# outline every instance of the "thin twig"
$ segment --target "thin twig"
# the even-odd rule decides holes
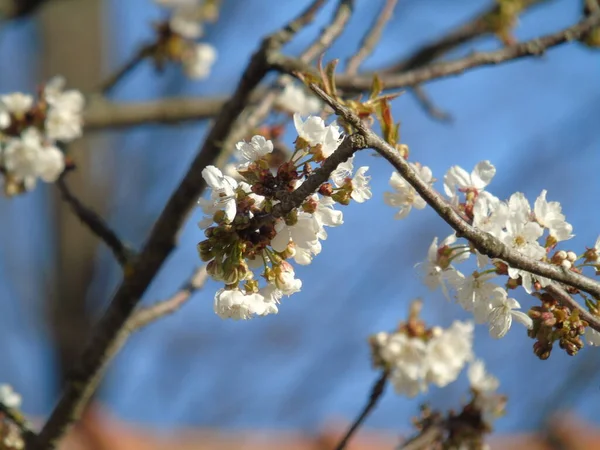
[[[100,93],[107,96],[117,84],[128,74],[134,69],[146,58],[154,52],[156,48],[156,44],[152,43],[144,46],[139,49],[130,60],[129,60],[121,67],[100,84],[97,90]]]
[[[345,449],[351,438],[375,407],[382,396],[384,392],[388,377],[388,372],[384,371],[372,387],[368,401],[359,415],[352,424],[340,442],[335,448],[335,450],[341,450]]]
[[[498,13],[500,6],[496,4],[478,15],[463,25],[438,39],[426,45],[419,49],[406,59],[384,70],[385,73],[404,72],[426,65],[446,54],[450,51],[466,43],[486,35],[494,32],[489,17]],[[549,0],[523,0],[522,5],[524,10]]]
[[[398,0],[386,0],[380,12],[364,37],[362,41],[359,49],[356,54],[351,57],[347,64],[346,71],[349,75],[355,75],[363,61],[372,53],[380,39],[386,25],[392,17],[393,12]]]
[[[110,249],[121,266],[125,266],[131,259],[134,255],[133,251],[125,245],[123,241],[118,236],[99,214],[83,204],[69,188],[66,181],[66,172],[56,181],[56,185],[60,192],[62,198],[70,207],[72,211],[86,226],[93,233]]]
[[[596,280],[552,264],[534,260],[519,252],[509,247],[492,235],[473,226],[464,219],[447,201],[442,195],[421,179],[417,173],[399,153],[364,124],[358,116],[327,94],[315,84],[310,84],[311,89],[321,98],[332,107],[335,113],[355,128],[366,142],[356,141],[358,145],[356,151],[366,146],[375,150],[389,162],[399,173],[435,211],[444,220],[455,230],[458,236],[463,237],[472,243],[479,252],[493,258],[503,260],[513,267],[574,287],[590,294],[596,298],[600,298],[600,283]],[[593,321],[589,325],[600,332],[600,323]],[[573,301],[573,306],[585,312],[582,306]],[[344,149],[345,156],[349,153],[349,149]]]
[[[24,438],[30,437],[35,435],[31,425],[20,411],[13,408],[7,407],[4,403],[0,402],[0,414],[5,416],[13,423],[18,427],[22,434]]]
[[[581,318],[589,323],[590,327],[600,332],[600,318],[593,315],[576,301],[566,290],[557,283],[551,283],[544,289],[562,305],[567,306],[573,310],[579,310]]]
[[[251,94],[271,68],[270,63],[272,54],[280,50],[283,43],[292,38],[285,28],[267,36],[248,64],[233,95],[220,112],[185,176],[166,204],[140,253],[127,272],[105,313],[95,328],[76,369],[68,378],[61,397],[37,437],[28,443],[28,450],[40,450],[53,449],[74,421],[78,419],[95,389],[108,362],[110,351],[144,293],[176,245],[176,236],[206,185],[201,171],[219,157],[222,150],[222,143],[229,134],[237,118],[250,99]],[[292,24],[299,22],[297,18]],[[288,25],[287,29],[295,29]]]
[[[444,122],[448,122],[452,121],[452,116],[448,113],[438,108],[429,97],[422,86],[418,85],[412,87],[411,91],[414,95],[417,100],[426,113],[435,119]]]
[[[549,49],[565,43],[578,40],[595,27],[600,25],[600,14],[593,14],[572,26],[548,35],[489,52],[475,53],[467,57],[451,61],[435,63],[421,68],[398,74],[381,73],[380,78],[386,89],[395,89],[414,86],[426,82],[460,74],[470,69],[503,63],[531,56],[538,56],[544,54]],[[336,77],[336,86],[344,91],[366,91],[370,89],[373,81],[373,74],[366,73],[361,75],[351,76],[342,73]],[[272,62],[273,68],[286,73],[308,73],[318,76],[313,67],[297,59],[281,55],[273,55]]]

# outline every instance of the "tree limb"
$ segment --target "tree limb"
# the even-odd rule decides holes
[[[356,54],[351,57],[347,64],[346,71],[349,75],[355,75],[363,61],[371,54],[379,41],[386,25],[391,18],[395,7],[397,3],[397,0],[386,0],[381,10],[372,26],[368,30],[361,43],[361,45]]]
[[[261,81],[270,69],[271,54],[280,50],[281,46],[292,38],[294,33],[314,15],[314,8],[310,8],[284,28],[266,37],[248,64],[233,95],[220,112],[200,149],[179,186],[171,196],[159,217],[139,255],[126,273],[107,310],[95,328],[91,339],[84,351],[77,368],[68,379],[61,397],[37,437],[29,442],[27,448],[38,450],[54,448],[73,422],[79,418],[98,382],[110,356],[110,351],[118,340],[120,333],[146,290],[176,245],[176,236],[206,185],[201,171],[220,155],[222,143],[229,133],[238,116],[250,99],[250,94]],[[315,3],[321,5],[323,0]]]
[[[56,181],[56,185],[60,192],[62,198],[70,207],[72,211],[90,231],[96,235],[110,249],[121,266],[125,267],[135,253],[128,248],[101,216],[94,211],[83,204],[69,188],[66,182],[66,172]]]
[[[355,128],[365,141],[360,143],[360,147],[356,151],[366,146],[373,149],[386,159],[435,211],[445,221],[454,229],[459,237],[463,237],[471,242],[480,253],[505,261],[511,266],[576,288],[588,293],[596,298],[600,298],[600,283],[588,277],[552,264],[534,260],[508,247],[502,242],[490,234],[471,225],[450,205],[444,197],[420,178],[418,174],[398,152],[369,128],[351,111],[329,96],[316,85],[311,83],[310,88],[321,98],[332,107],[335,113]],[[600,332],[600,323],[594,319],[589,323],[593,328]],[[572,301],[570,305],[585,313],[585,309],[576,302]],[[344,154],[348,153],[349,149],[344,149]]]
[[[352,424],[340,442],[335,448],[335,450],[344,450],[349,442],[351,438],[375,407],[384,393],[389,373],[384,371],[373,386],[368,401],[359,415]]]

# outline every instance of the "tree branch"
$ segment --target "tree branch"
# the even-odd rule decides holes
[[[314,14],[314,9],[310,8],[281,30],[266,37],[244,71],[235,92],[220,112],[199,151],[179,186],[171,196],[159,217],[139,255],[126,273],[106,312],[97,325],[76,369],[68,379],[60,399],[37,437],[28,443],[28,449],[42,450],[54,448],[73,422],[79,418],[101,376],[110,356],[110,351],[118,340],[120,333],[149,285],[175,247],[177,234],[206,185],[201,171],[220,155],[223,142],[230,132],[235,121],[250,99],[250,94],[261,81],[270,69],[271,54],[280,50],[281,46],[292,38],[294,33]]]
[[[56,181],[56,185],[60,192],[62,198],[70,207],[72,211],[90,231],[100,238],[100,239],[110,249],[121,266],[124,268],[134,255],[134,252],[128,248],[102,217],[94,211],[83,204],[70,190],[66,182],[66,172]]]
[[[329,96],[316,85],[311,83],[310,88],[321,98],[332,107],[335,113],[355,128],[364,138],[365,142],[360,142],[361,147],[364,143],[384,157],[436,212],[446,222],[456,231],[457,235],[470,241],[480,253],[505,261],[512,267],[520,269],[574,287],[590,294],[596,298],[600,298],[600,283],[588,277],[558,266],[539,261],[533,260],[519,252],[509,248],[502,242],[490,234],[471,225],[434,189],[424,182],[404,158],[391,146],[371,130],[351,111]]]
[[[470,69],[507,62],[530,56],[538,56],[553,47],[572,41],[578,40],[596,26],[600,25],[600,14],[593,14],[574,25],[554,33],[491,52],[475,53],[467,57],[451,61],[435,63],[421,68],[398,74],[383,73],[379,76],[386,89],[395,89],[413,86],[426,82],[460,74]],[[372,87],[373,73],[366,73],[361,75],[353,76],[343,74],[336,76],[336,86],[343,91],[367,91]],[[310,65],[297,59],[281,55],[273,55],[272,62],[274,69],[287,73],[293,73],[297,72],[318,75]]]
[[[384,70],[385,73],[404,72],[423,66],[439,58],[457,47],[475,39],[494,32],[489,18],[499,12],[499,4],[495,5],[478,15],[468,22],[439,39],[432,42],[419,49],[406,59]],[[526,9],[549,0],[523,0],[523,8]]]
[[[388,377],[388,372],[384,371],[372,387],[368,401],[359,415],[352,424],[340,442],[335,448],[335,450],[341,450],[345,449],[351,438],[375,407],[384,393]]]
[[[140,64],[143,60],[154,52],[156,48],[156,43],[152,43],[143,46],[136,52],[132,58],[100,84],[97,91],[104,95],[108,95],[117,84],[128,74]]]
[[[349,75],[356,75],[361,64],[373,51],[380,39],[386,25],[391,18],[395,7],[397,3],[397,0],[386,0],[381,10],[372,26],[368,30],[362,41],[359,49],[356,54],[351,57],[347,64],[346,71]]]
[[[568,307],[572,310],[579,310],[581,318],[587,322],[596,331],[600,332],[600,318],[593,315],[581,305],[561,286],[557,283],[552,283],[544,289],[561,304]]]

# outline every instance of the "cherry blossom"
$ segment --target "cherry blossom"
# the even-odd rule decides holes
[[[362,203],[371,198],[372,194],[369,186],[370,176],[366,176],[365,174],[369,167],[364,165],[363,167],[358,168],[351,182],[352,188],[351,198],[358,203]]]
[[[215,313],[222,318],[230,318],[234,320],[248,320],[254,315],[263,315],[267,313],[268,308],[263,296],[256,293],[251,294],[247,294],[238,289],[221,289],[215,294],[214,305]]]
[[[279,95],[276,100],[276,105],[279,109],[293,113],[297,113],[304,116],[319,113],[323,107],[322,102],[313,95],[307,92],[305,88],[298,84],[293,82],[293,79],[289,77],[284,77],[285,86]]]
[[[205,43],[199,43],[189,47],[183,54],[182,62],[184,70],[187,76],[193,79],[203,79],[208,77],[211,71],[213,65],[217,57],[217,51],[212,45]]]
[[[250,142],[243,141],[236,143],[236,149],[243,162],[238,168],[238,170],[245,170],[249,164],[270,153],[273,151],[273,141],[265,139],[262,135],[256,135],[251,138]]]
[[[543,227],[548,229],[551,236],[558,242],[573,238],[572,232],[573,226],[565,221],[565,217],[562,213],[562,208],[559,202],[548,202],[546,199],[547,190],[543,190],[535,202],[534,211],[536,221]]]
[[[384,200],[387,205],[399,208],[399,212],[393,217],[396,219],[402,219],[407,217],[413,207],[417,209],[424,209],[427,204],[410,184],[397,172],[393,172],[389,182],[395,192],[384,192]],[[423,181],[429,184],[433,183],[432,171],[427,167],[412,163],[409,163]]]
[[[307,144],[311,147],[320,145],[323,158],[329,157],[337,148],[341,141],[341,129],[334,122],[327,126],[322,118],[315,116],[309,116],[304,122],[299,114],[297,112],[293,117],[295,127],[299,137]]]
[[[7,384],[0,384],[0,403],[9,408],[15,409],[20,408],[22,400],[21,396],[13,390],[11,386]]]
[[[236,202],[235,189],[237,188],[238,184],[233,178],[223,175],[221,171],[214,166],[208,166],[202,171],[202,175],[207,184],[212,190],[211,196],[214,206],[217,206],[225,211],[226,217],[230,222],[235,218],[236,212]]]
[[[497,339],[504,337],[510,328],[511,327],[513,318],[529,329],[533,327],[533,321],[528,315],[518,310],[521,307],[518,301],[507,296],[506,291],[502,291],[503,295],[494,297],[491,304],[492,308],[489,315],[489,331],[491,336]]]
[[[477,194],[483,191],[488,184],[490,183],[496,172],[495,167],[488,161],[480,161],[469,175],[465,170],[458,166],[454,166],[449,169],[444,178],[444,190],[446,194],[454,204],[458,202],[458,194],[461,192],[467,194],[472,193]]]

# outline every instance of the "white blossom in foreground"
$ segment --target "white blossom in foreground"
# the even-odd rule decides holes
[[[0,384],[0,402],[4,405],[9,408],[17,409],[21,407],[22,398],[19,394],[15,392],[11,386],[7,384]]]
[[[370,189],[369,182],[371,178],[370,176],[366,176],[365,174],[369,167],[368,166],[365,166],[358,168],[355,174],[351,181],[352,191],[351,195],[352,199],[358,203],[362,203],[372,198],[372,194]]]
[[[543,227],[549,230],[550,236],[554,238],[557,242],[563,241],[573,237],[572,232],[573,228],[571,224],[567,223],[559,202],[548,202],[546,199],[547,190],[543,190],[535,202],[534,211],[536,221]]]
[[[342,134],[340,129],[335,122],[327,126],[322,118],[315,116],[309,116],[304,122],[300,115],[296,113],[293,117],[295,127],[301,142],[311,147],[320,146],[321,154],[323,158],[329,157],[338,147],[341,142],[341,138]]]
[[[429,369],[426,376],[427,381],[439,387],[443,387],[454,381],[458,376],[466,363],[472,358],[473,324],[469,322],[465,322],[455,321],[448,329],[442,330],[438,328],[434,328],[433,338],[428,342],[427,351],[427,364]]]
[[[199,43],[189,47],[183,54],[182,61],[183,67],[186,74],[189,78],[196,79],[206,79],[210,74],[212,67],[216,60],[217,56],[217,51],[212,45],[205,43]]]
[[[499,296],[501,297],[506,295],[506,289],[488,281],[498,275],[493,273],[481,274],[475,272],[462,280],[458,285],[457,290],[457,301],[465,310],[473,313],[476,324],[487,323],[494,299]]]
[[[202,175],[208,186],[212,189],[211,198],[214,206],[224,210],[226,218],[231,222],[234,218],[236,214],[236,204],[235,189],[237,188],[238,184],[233,178],[223,175],[221,171],[214,166],[208,166],[202,171]]]
[[[449,169],[444,178],[444,190],[447,196],[450,197],[452,203],[458,203],[459,193],[463,193],[467,195],[476,195],[483,191],[488,184],[490,183],[496,172],[495,167],[488,161],[481,161],[475,167],[473,171],[469,174],[462,168],[458,166],[454,166]]]
[[[312,94],[308,93],[305,87],[293,82],[293,79],[288,77],[285,86],[279,95],[276,100],[276,106],[280,109],[292,113],[297,113],[303,116],[317,114],[322,110],[323,106],[322,102]]]
[[[76,90],[64,90],[67,81],[62,77],[55,77],[46,84],[44,91],[44,98],[49,107],[46,118],[45,127],[46,134],[49,139],[59,141],[68,142],[82,135],[82,128],[83,120],[82,115],[85,102],[84,98],[81,92]]]
[[[419,264],[424,275],[424,282],[431,291],[441,287],[445,297],[449,299],[448,283],[455,285],[461,282],[464,276],[452,266],[452,262],[459,263],[467,259],[469,254],[459,247],[454,249],[452,246],[456,241],[456,235],[452,234],[446,238],[438,246],[438,237],[434,238],[428,250],[427,258],[425,262]]]
[[[394,192],[384,192],[384,200],[387,205],[400,209],[394,218],[397,219],[402,219],[407,217],[413,207],[417,209],[424,209],[427,204],[411,185],[397,172],[393,172],[389,181],[390,185],[394,190]],[[431,185],[434,182],[431,170],[427,167],[412,163],[410,164],[424,182]]]
[[[230,318],[236,320],[246,320],[250,318],[254,315],[264,315],[267,310],[267,305],[262,295],[254,293],[252,294],[247,294],[238,289],[221,289],[215,294],[214,309],[217,315],[222,318]]]
[[[491,304],[492,308],[489,315],[489,331],[491,336],[497,339],[504,337],[510,328],[514,319],[529,329],[533,327],[533,321],[528,315],[518,310],[521,307],[518,301],[508,297],[506,291],[502,290],[502,295],[494,297]]]
[[[30,95],[19,92],[15,92],[10,94],[0,96],[0,109],[11,115],[21,118],[30,111],[34,103],[34,98]]]
[[[250,142],[241,141],[236,144],[236,149],[242,163],[238,166],[238,170],[243,170],[247,169],[249,164],[252,163],[273,151],[273,145],[272,141],[265,139],[263,136],[257,135],[251,138]]]

